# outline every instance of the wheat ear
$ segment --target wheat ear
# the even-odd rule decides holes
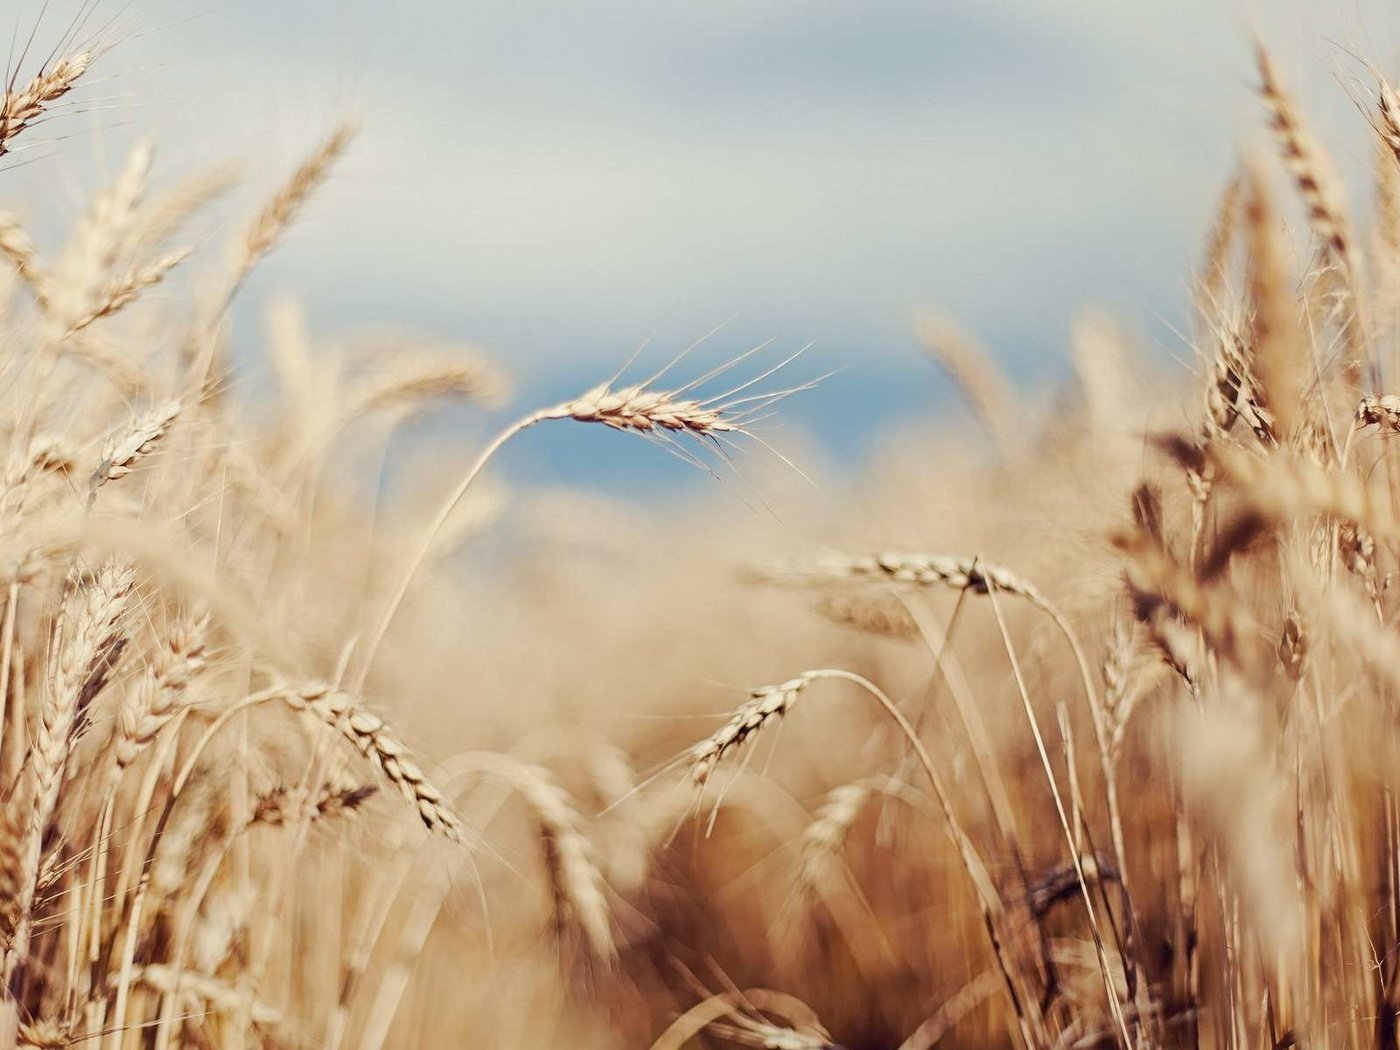
[[[1311,370],[1292,295],[1292,285],[1278,216],[1268,191],[1266,178],[1256,165],[1247,167],[1246,224],[1249,248],[1249,301],[1253,314],[1251,337],[1253,370],[1259,382],[1258,397],[1275,421],[1275,435],[1280,442],[1291,438],[1301,421],[1303,393]]]
[[[992,878],[951,804],[952,796],[921,739],[900,709],[879,687],[861,675],[838,669],[809,670],[782,685],[756,690],[725,725],[692,749],[689,755],[691,781],[701,786],[708,780],[720,758],[790,710],[796,697],[812,682],[819,679],[845,680],[858,686],[881,706],[909,743],[930,782],[944,820],[945,829],[957,850],[976,893],[983,922],[1026,1044],[1033,1046],[1043,1044],[1044,1021],[1036,1002],[1019,985],[1014,966],[1006,952],[1003,905]]]
[[[1353,241],[1341,197],[1340,185],[1318,144],[1305,124],[1297,106],[1282,84],[1266,49],[1261,44],[1255,53],[1260,82],[1260,94],[1270,114],[1270,125],[1278,140],[1285,164],[1308,212],[1309,221],[1328,258],[1342,273],[1344,280],[1350,280],[1354,273]]]
[[[746,434],[745,423],[777,401],[798,390],[809,389],[815,381],[791,389],[745,395],[744,391],[782,367],[786,361],[718,396],[702,400],[687,396],[691,389],[733,367],[749,355],[742,355],[677,390],[660,390],[648,383],[631,385],[614,390],[611,381],[599,384],[579,397],[526,415],[508,425],[486,445],[428,526],[367,642],[356,681],[362,686],[380,646],[411,585],[434,546],[435,539],[488,461],[514,436],[543,421],[571,419],[578,422],[603,424],[609,428],[669,440],[673,435],[721,445],[731,434]],[[670,448],[694,462],[696,458],[673,440]]]
[[[164,438],[183,409],[179,401],[171,400],[158,405],[132,421],[128,426],[109,435],[101,450],[101,460],[89,481],[90,498],[95,497],[97,490],[107,483],[124,477],[131,473],[143,458],[151,454]]]
[[[119,711],[113,748],[115,755],[114,776],[119,776],[171,721],[186,702],[190,683],[204,665],[208,617],[197,620],[177,622],[157,651],[135,694]]]
[[[78,51],[62,58],[49,69],[42,71],[21,88],[6,91],[0,101],[0,157],[9,152],[12,140],[55,103],[67,95],[90,66],[93,56],[90,51]]]
[[[314,153],[297,168],[290,178],[264,206],[249,225],[237,247],[234,284],[239,284],[253,268],[275,245],[285,230],[294,220],[311,195],[326,179],[335,163],[343,154],[354,137],[356,125],[348,120],[336,128]]]
[[[442,795],[408,756],[407,749],[392,733],[379,717],[366,710],[356,698],[325,683],[309,682],[298,685],[278,686],[247,698],[245,704],[265,699],[280,699],[292,708],[309,712],[326,725],[335,729],[383,774],[415,807],[424,826],[454,841],[462,841],[463,827],[459,819],[447,806]]]
[[[54,625],[47,671],[47,689],[30,758],[33,795],[20,853],[22,884],[16,907],[18,916],[16,929],[5,964],[5,978],[9,981],[24,964],[32,925],[32,907],[38,879],[44,834],[57,806],[65,766],[81,713],[105,681],[110,665],[125,640],[121,622],[135,580],[131,569],[109,560],[88,580],[79,569],[70,574],[64,607]]]
[[[603,876],[594,858],[592,844],[583,831],[579,815],[569,795],[548,770],[504,754],[481,752],[462,757],[505,782],[524,802],[538,825],[553,898],[556,927],[561,933],[570,922],[580,930],[596,958],[612,962],[617,955]]]

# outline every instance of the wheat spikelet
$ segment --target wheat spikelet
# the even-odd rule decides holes
[[[1310,647],[1309,634],[1301,615],[1296,608],[1290,608],[1286,614],[1278,648],[1279,661],[1286,675],[1294,682],[1300,681],[1306,673]]]
[[[898,790],[897,786],[884,778],[866,778],[835,786],[828,793],[804,832],[800,843],[797,879],[797,891],[804,899],[808,899],[822,887],[832,881],[847,839],[866,808],[874,798]]]
[[[30,472],[51,473],[67,476],[74,475],[78,469],[78,452],[62,435],[43,433],[35,436],[29,443],[28,455],[24,478],[29,478]]]
[[[1126,560],[1125,578],[1137,618],[1148,627],[1158,631],[1162,629],[1161,617],[1163,613],[1179,618],[1199,629],[1207,639],[1212,651],[1227,657],[1238,657],[1240,636],[1245,632],[1237,621],[1238,608],[1214,588],[1208,588],[1194,570],[1178,563],[1149,529],[1136,522],[1113,531],[1109,539]],[[1171,657],[1171,645],[1163,647]]]
[[[1377,538],[1400,539],[1400,527],[1391,510],[1389,496],[1383,491],[1352,475],[1330,470],[1300,457],[1277,455],[1264,457],[1235,450],[1210,449],[1209,458],[1220,477],[1228,480],[1248,499],[1253,508],[1270,519],[1288,521],[1303,513],[1328,516],[1357,525]]]
[[[497,405],[506,398],[509,386],[503,374],[484,356],[457,351],[453,353],[396,355],[392,366],[347,394],[342,416],[347,421],[362,414],[386,408],[410,408],[430,400],[459,397],[490,407]]]
[[[1360,401],[1355,417],[1357,427],[1376,426],[1396,432],[1400,432],[1400,396],[1392,395],[1366,395]]]
[[[583,831],[578,813],[569,795],[547,769],[505,755],[484,753],[475,756],[484,767],[510,785],[525,803],[538,825],[553,897],[556,926],[561,933],[571,921],[581,931],[595,957],[607,961],[615,959],[617,954],[603,876],[594,859],[591,843]]]
[[[1400,99],[1382,74],[1372,67],[1378,82],[1378,118],[1372,122],[1377,133],[1376,146],[1376,213],[1373,243],[1376,266],[1376,293],[1380,309],[1393,308],[1396,302],[1398,273],[1397,266],[1400,261]]]
[[[1400,97],[1377,67],[1371,64],[1371,71],[1377,80],[1377,109],[1378,119],[1372,124],[1381,142],[1388,150],[1397,164],[1400,164]]]
[[[1270,444],[1275,441],[1274,419],[1263,403],[1265,398],[1250,362],[1250,349],[1234,326],[1224,326],[1216,334],[1210,375],[1204,386],[1204,433],[1207,440],[1216,440],[1228,435],[1237,420],[1242,420],[1261,443]]]
[[[45,704],[35,745],[34,766],[36,781],[47,786],[62,764],[74,718],[103,685],[110,666],[125,640],[121,623],[127,600],[134,588],[134,575],[129,567],[108,560],[89,578],[78,569],[70,578],[64,610],[55,628],[48,669],[49,700]]]
[[[26,827],[29,815],[28,800],[22,784],[8,794],[4,806],[0,808],[0,943],[11,944],[20,916],[20,899],[26,883],[24,848]]]
[[[1017,406],[1009,384],[989,353],[949,316],[929,313],[921,316],[917,324],[917,335],[928,357],[936,363],[952,381],[963,398],[995,439],[1003,456],[1010,451],[1012,432],[1009,422],[1016,414]]]
[[[1303,122],[1297,107],[1280,83],[1268,52],[1261,44],[1256,51],[1261,96],[1270,112],[1272,129],[1277,136],[1285,164],[1293,178],[1305,206],[1315,234],[1332,262],[1342,273],[1344,281],[1352,279],[1354,273],[1353,244],[1338,183],[1320,148]]]
[[[818,596],[814,601],[815,608],[824,616],[836,623],[878,635],[906,639],[920,638],[919,627],[903,602],[893,595],[860,591],[846,592],[837,590]]]
[[[1249,300],[1253,313],[1251,363],[1259,385],[1255,395],[1275,421],[1274,432],[1279,440],[1290,438],[1302,420],[1302,395],[1310,370],[1292,297],[1292,284],[1288,271],[1277,215],[1269,196],[1264,175],[1252,164],[1247,170],[1246,220],[1249,243]]]
[[[45,287],[45,316],[52,326],[54,341],[60,341],[79,328],[100,307],[104,290],[113,280],[113,270],[130,249],[130,235],[135,227],[154,154],[151,141],[141,141],[133,147],[122,170],[114,181],[95,196]]]
[[[732,1044],[777,1050],[839,1050],[815,1012],[803,1001],[793,996],[763,988],[738,989],[730,984],[731,991],[707,996],[675,1020],[652,1045],[651,1050],[681,1050],[703,1032],[710,1031]],[[774,1015],[788,1020],[789,1025],[779,1025],[767,1019],[763,1014]],[[707,994],[699,982],[691,979],[700,994]]]
[[[754,578],[769,582],[877,578],[892,582],[942,586],[984,595],[991,589],[1022,597],[1040,606],[1047,604],[1044,596],[1030,583],[1007,568],[972,557],[900,552],[884,552],[879,554],[851,556],[833,554],[780,564],[755,571]]]
[[[18,1034],[18,1050],[65,1050],[74,1044],[71,1031],[59,1022],[48,1019],[35,1019],[31,1021],[20,1024]]]
[[[118,777],[155,738],[185,704],[191,681],[204,665],[208,616],[197,620],[183,620],[176,623],[156,652],[145,675],[135,693],[119,710],[114,745],[115,763],[113,773]]]
[[[17,216],[7,212],[0,212],[0,255],[9,261],[19,276],[42,303],[47,299],[47,279],[42,269],[37,249]]]
[[[445,803],[443,795],[428,781],[422,772],[407,756],[407,749],[395,738],[381,719],[364,709],[355,698],[325,683],[311,682],[295,686],[278,686],[255,696],[280,699],[295,709],[310,712],[327,725],[337,730],[395,786],[415,807],[424,825],[454,841],[462,841],[463,829],[461,822]]]
[[[614,390],[605,383],[592,389],[580,397],[545,411],[541,418],[550,419],[570,418],[582,422],[601,423],[614,429],[648,433],[659,429],[702,435],[735,431],[741,429],[722,409],[668,392],[635,385]]]
[[[253,1023],[261,1028],[276,1029],[287,1027],[287,1020],[281,1012],[263,1003],[249,998],[247,994],[216,978],[190,971],[178,971],[167,965],[151,963],[132,970],[132,980],[162,994],[171,996],[185,1003],[185,1009],[193,1006],[234,1017],[246,1008]]]
[[[1242,173],[1237,171],[1231,178],[1219,199],[1215,217],[1207,238],[1197,281],[1195,301],[1200,315],[1207,320],[1217,315],[1229,273],[1231,249],[1237,234],[1245,183]]]
[[[294,789],[281,785],[261,793],[254,804],[248,823],[275,826],[293,824],[305,818],[314,822],[341,816],[352,817],[377,790],[376,786],[361,784],[342,774],[333,776],[310,798],[300,797]]]
[[[199,173],[184,180],[173,189],[147,204],[140,214],[131,242],[133,251],[142,254],[161,249],[186,222],[237,184],[237,174],[225,167]]]
[[[706,1027],[733,1044],[754,1047],[764,1050],[830,1050],[833,1045],[828,1034],[779,1025],[759,1019],[746,1017],[735,1014],[738,1023],[732,1024],[714,1022]]]
[[[190,254],[191,248],[180,248],[168,252],[150,262],[134,268],[99,292],[87,313],[71,323],[66,333],[69,337],[81,331],[98,320],[115,314],[131,303],[145,291],[161,282],[168,272],[185,260]]]
[[[239,283],[274,246],[314,191],[325,181],[335,163],[346,150],[354,136],[356,128],[353,122],[345,122],[335,129],[314,153],[293,173],[291,177],[254,218],[237,247],[238,252],[235,264],[235,283]]]
[[[119,479],[130,474],[140,461],[153,452],[183,409],[179,401],[171,400],[158,405],[134,420],[124,429],[113,432],[107,439],[101,451],[101,460],[89,481],[90,495],[95,496],[97,490],[110,481]]]
[[[0,157],[9,152],[12,140],[44,112],[71,91],[78,80],[90,66],[93,56],[90,51],[78,51],[64,57],[47,70],[42,71],[21,88],[6,91],[0,101]]]
[[[738,708],[728,722],[706,739],[693,747],[689,756],[690,776],[695,785],[703,786],[725,754],[739,747],[769,723],[783,717],[805,687],[820,676],[820,672],[807,672],[779,685],[762,687],[753,691],[747,701]]]
[[[5,967],[7,978],[25,961],[45,830],[57,807],[66,762],[79,724],[79,717],[102,685],[125,640],[121,619],[135,582],[130,568],[109,560],[90,577],[77,568],[69,576],[63,609],[54,624],[46,676],[46,688],[29,762],[33,794],[20,850],[21,888],[16,898],[17,926]]]
[[[1097,309],[1086,309],[1075,316],[1071,335],[1074,371],[1088,411],[1090,431],[1096,434],[1120,437],[1129,432],[1132,425],[1125,417],[1123,406],[1137,396],[1129,365],[1128,342],[1124,334],[1107,313]]]
[[[1137,639],[1132,622],[1115,613],[1110,642],[1103,661],[1102,669],[1105,686],[1103,703],[1106,719],[1111,761],[1116,762],[1122,752],[1128,726],[1137,707],[1138,700],[1143,694],[1134,663],[1137,647]]]

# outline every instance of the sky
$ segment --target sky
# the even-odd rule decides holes
[[[1248,48],[1261,33],[1343,167],[1364,170],[1355,49],[1394,71],[1400,50],[1394,6],[1368,0],[1169,0],[864,0],[638,0],[471,2],[351,0],[98,0],[88,23],[115,40],[83,105],[0,176],[0,206],[36,215],[39,230],[66,224],[139,135],[154,134],[168,176],[227,160],[241,164],[250,209],[342,116],[357,114],[363,127],[350,157],[249,287],[233,318],[244,354],[255,356],[262,312],[273,295],[290,292],[304,303],[313,332],[328,339],[362,325],[401,325],[487,349],[518,379],[517,409],[575,394],[613,372],[645,342],[639,375],[721,324],[695,357],[704,368],[771,337],[776,353],[813,346],[787,373],[794,382],[837,367],[843,372],[781,407],[835,461],[853,463],[903,419],[959,411],[911,334],[918,308],[950,309],[989,346],[1020,388],[1036,389],[1066,375],[1070,320],[1086,305],[1106,306],[1155,356],[1178,357],[1189,269],[1242,143],[1265,147]],[[574,432],[533,438],[518,463],[528,478],[627,476],[642,486],[687,480],[655,449]],[[0,18],[52,45],[82,0],[8,0]],[[435,425],[469,433],[481,423],[449,411]]]

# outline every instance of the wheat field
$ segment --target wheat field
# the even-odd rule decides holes
[[[261,349],[273,390],[254,405],[238,395],[229,309],[251,272],[288,237],[355,138],[352,122],[330,130],[216,249],[191,254],[188,225],[229,186],[220,170],[171,182],[143,141],[57,244],[37,246],[25,215],[0,212],[0,606],[0,941],[5,952],[0,1047],[759,1047],[772,1048],[1396,1047],[1400,996],[1400,612],[1389,588],[1400,551],[1400,327],[1400,96],[1368,65],[1373,206],[1354,210],[1286,75],[1262,46],[1257,55],[1258,131],[1203,229],[1192,293],[1193,366],[1169,377],[1105,315],[1086,310],[1073,330],[1075,385],[1033,401],[948,314],[921,316],[917,334],[967,402],[961,424],[909,429],[855,475],[797,498],[799,521],[744,509],[723,482],[643,509],[562,498],[498,467],[497,451],[537,428],[602,427],[718,473],[765,439],[757,422],[817,380],[766,352],[629,367],[558,405],[514,406],[515,420],[478,449],[418,448],[416,464],[384,463],[396,431],[434,405],[470,414],[509,400],[508,370],[484,353],[397,337],[358,356],[316,337],[290,298],[270,311]],[[59,55],[9,84],[0,103],[0,158],[72,101],[105,53],[98,45]],[[413,479],[392,499],[365,499],[365,478],[386,469]],[[789,486],[797,469],[781,466],[751,485]]]

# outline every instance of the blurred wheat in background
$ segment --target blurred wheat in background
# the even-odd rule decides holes
[[[228,252],[190,251],[187,226],[231,181],[219,170],[168,183],[144,141],[54,247],[39,248],[23,215],[0,214],[0,439],[0,941],[4,950],[0,1047],[849,1047],[1396,1047],[1400,999],[1400,631],[1391,584],[1400,545],[1400,392],[1388,384],[1400,361],[1400,95],[1369,65],[1376,222],[1366,234],[1278,65],[1261,46],[1256,65],[1264,149],[1247,152],[1222,194],[1193,283],[1195,368],[1174,399],[1109,318],[1089,311],[1073,330],[1078,385],[1043,411],[1027,405],[968,331],[934,313],[917,330],[986,432],[910,437],[837,491],[806,496],[800,523],[728,508],[733,487],[632,512],[535,497],[521,536],[490,536],[507,491],[494,454],[538,427],[602,427],[727,475],[771,407],[813,383],[789,357],[758,352],[716,362],[704,348],[650,371],[635,363],[560,404],[526,407],[475,454],[419,449],[428,469],[394,501],[363,494],[396,429],[431,404],[454,400],[467,412],[504,402],[511,384],[489,356],[400,336],[357,358],[317,340],[290,299],[270,311],[265,354],[276,390],[256,406],[233,396],[230,304],[354,144],[354,124],[338,126],[235,227]],[[11,79],[0,105],[0,156],[69,104],[105,55],[98,41]]]

